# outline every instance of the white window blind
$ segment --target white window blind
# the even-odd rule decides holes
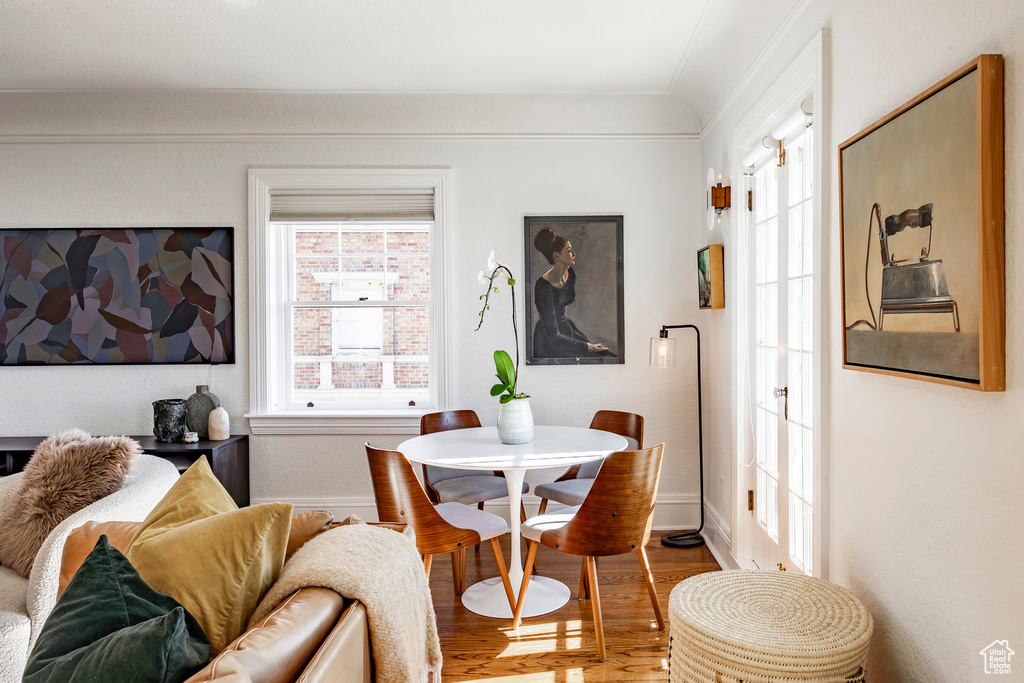
[[[311,192],[307,191],[284,191],[272,192],[270,196],[270,221],[277,222],[340,221],[380,221],[397,222],[434,221],[434,189],[392,189],[374,190],[360,189],[350,191]]]

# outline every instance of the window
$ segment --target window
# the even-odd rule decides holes
[[[356,222],[343,224],[284,224],[289,247],[289,294],[286,305],[291,311],[291,362],[288,366],[287,403],[288,408],[317,407],[332,409],[397,408],[406,405],[432,406],[429,353],[430,241],[434,223],[378,223]]]
[[[250,171],[252,316],[251,412],[248,416],[254,433],[418,433],[418,416],[444,407],[448,382],[444,339],[446,303],[444,279],[447,194],[450,188],[450,170],[256,169]]]

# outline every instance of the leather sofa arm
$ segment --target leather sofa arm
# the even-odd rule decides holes
[[[372,658],[369,640],[368,619],[364,605],[358,601],[351,604],[342,616],[340,620],[302,674],[296,683],[373,683],[374,679]]]
[[[323,588],[304,588],[294,593],[285,600],[267,617],[237,638],[206,667],[189,679],[185,683],[224,683],[230,680],[250,680],[254,683],[273,683],[296,680],[319,650],[323,641],[332,631],[343,611],[345,600],[334,591]],[[358,660],[351,665],[359,666]]]
[[[100,522],[88,521],[70,533],[63,547],[59,579],[57,597],[61,596],[71,579],[94,548],[100,536],[106,534],[110,545],[123,553],[142,522],[122,522],[118,521]]]

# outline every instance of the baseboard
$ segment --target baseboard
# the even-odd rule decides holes
[[[705,507],[706,528],[710,527],[712,532],[719,538],[721,545],[727,548],[732,548],[731,532],[729,524],[725,522],[715,508],[707,504]]]
[[[377,513],[373,497],[289,497],[287,498],[251,498],[251,505],[278,502],[293,503],[296,512],[315,510],[328,510],[339,520],[354,515],[367,521],[377,521]],[[688,494],[668,494],[659,496],[656,503],[653,530],[666,530],[694,529],[698,526],[700,515],[700,500],[698,495]],[[505,499],[485,503],[485,510],[503,517],[508,518],[508,504]],[[523,499],[528,516],[537,514],[541,498],[528,493]],[[553,512],[563,506],[553,502],[548,509]]]
[[[706,505],[705,510],[706,523],[703,537],[708,548],[722,569],[740,569],[741,566],[731,553],[732,547],[731,530],[714,508]]]

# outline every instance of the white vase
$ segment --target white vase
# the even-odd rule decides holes
[[[534,437],[534,424],[529,397],[514,399],[501,405],[497,423],[497,427],[499,438],[503,444],[515,445],[529,443]]]
[[[230,439],[230,430],[229,417],[227,411],[222,407],[216,407],[209,413],[208,424],[209,439],[213,441]]]

